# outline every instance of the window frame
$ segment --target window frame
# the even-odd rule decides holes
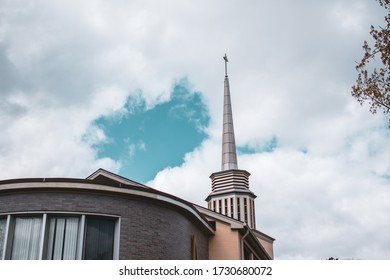
[[[95,220],[100,220],[100,222],[104,220],[105,221],[112,221],[113,223],[113,231],[112,250],[112,257],[114,260],[115,243],[115,239],[116,221],[117,220],[110,217],[103,217],[99,216],[97,219],[96,216],[86,215],[85,218],[83,235],[83,240],[84,240],[82,248],[80,248],[82,251],[82,259],[86,259],[85,258],[87,247],[87,239],[88,223],[88,219]]]
[[[0,219],[6,218],[6,224],[4,241],[3,252],[0,252],[0,260],[10,260],[11,258],[12,249],[15,231],[15,223],[16,217],[40,217],[42,221],[39,239],[39,251],[38,260],[48,260],[47,256],[49,232],[49,222],[51,217],[79,217],[79,221],[75,260],[83,260],[84,246],[85,243],[86,217],[91,217],[99,219],[109,219],[114,221],[113,252],[112,260],[119,260],[120,238],[121,217],[116,215],[103,214],[80,212],[67,212],[63,211],[59,212],[54,211],[50,212],[36,211],[31,212],[16,212],[0,214]]]
[[[79,247],[80,239],[82,232],[80,232],[82,216],[78,215],[64,215],[59,214],[55,213],[57,214],[48,214],[47,220],[45,225],[46,227],[44,239],[43,250],[42,259],[48,260],[52,260],[52,259],[48,257],[50,243],[49,245],[50,235],[50,225],[51,219],[68,218],[78,218],[77,232],[76,249],[75,255],[75,259],[78,259],[79,254],[78,251],[80,250]]]
[[[42,237],[44,230],[45,226],[44,225],[46,221],[46,220],[44,215],[36,214],[32,214],[28,213],[27,215],[19,215],[11,216],[9,232],[12,235],[8,235],[9,242],[8,240],[7,242],[6,253],[7,259],[14,260],[24,260],[24,258],[20,259],[13,259],[14,249],[16,239],[17,225],[17,219],[25,220],[30,219],[36,219],[40,220],[38,232],[39,232],[36,238],[37,240],[37,247],[36,258],[31,259],[34,260],[39,260],[42,252]]]

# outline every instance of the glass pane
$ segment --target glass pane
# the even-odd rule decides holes
[[[4,247],[5,236],[6,228],[6,219],[4,218],[0,218],[0,259],[1,261]]]
[[[113,251],[114,235],[115,221],[113,220],[92,218],[87,218],[85,240],[84,255],[84,259],[90,260],[94,259],[98,260],[102,260],[113,259]]]
[[[60,260],[72,260],[76,258],[76,253],[78,233],[79,218],[75,217],[52,217],[49,221],[49,232],[47,248],[47,259]]]
[[[42,221],[42,218],[38,217],[17,217],[15,220],[15,226],[14,235],[11,254],[11,259],[20,260],[38,259],[39,255],[39,244]]]

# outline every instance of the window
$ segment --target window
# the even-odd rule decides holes
[[[244,222],[247,223],[248,223],[248,211],[247,198],[244,198]]]
[[[39,259],[39,253],[40,243],[39,245],[41,231],[42,221],[42,217],[16,217],[15,222],[14,234],[13,238],[11,254],[11,259],[16,260],[34,260]]]
[[[4,246],[6,230],[6,225],[7,219],[0,217],[0,259],[2,259]]]
[[[54,260],[71,260],[76,259],[76,253],[78,236],[79,222],[79,217],[51,217],[49,220],[49,228],[47,250],[47,259]]]
[[[250,201],[251,207],[251,220],[252,228],[255,228],[256,227],[255,220],[255,213],[254,204],[254,200],[251,199]]]
[[[224,215],[228,215],[228,200],[226,197],[224,201],[225,205],[224,206],[225,210]]]
[[[114,232],[115,226],[115,221],[111,220],[92,218],[87,218],[86,226],[84,254],[84,259],[91,260],[107,260],[113,258]]]
[[[27,215],[12,215],[0,216],[0,259],[31,260],[41,259],[56,260],[97,259],[118,259],[119,251],[119,218],[89,215],[59,215],[43,214],[31,216]]]
[[[197,260],[198,258],[198,253],[196,237],[195,235],[192,235],[191,240],[191,259],[193,260]]]
[[[240,204],[240,197],[238,197],[236,198],[237,204],[237,219],[240,220],[241,220],[241,214],[240,207],[241,209]]]
[[[234,215],[234,199],[232,196],[230,199],[230,209],[231,213],[230,211],[230,215],[233,219]]]

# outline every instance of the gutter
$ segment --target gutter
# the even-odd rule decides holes
[[[247,230],[246,232],[241,239],[241,260],[244,260],[244,240],[246,237],[250,232],[250,231],[249,227],[245,224],[244,225],[244,229],[246,226]]]

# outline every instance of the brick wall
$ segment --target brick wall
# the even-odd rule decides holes
[[[0,214],[13,212],[46,211],[50,212],[55,211],[77,212],[115,215],[121,218],[119,259],[191,259],[191,236],[195,234],[197,243],[199,259],[208,259],[208,235],[188,216],[183,211],[168,204],[159,203],[153,200],[130,195],[85,191],[55,190],[57,189],[43,190],[36,189],[31,191],[16,191],[4,193],[0,192]]]

